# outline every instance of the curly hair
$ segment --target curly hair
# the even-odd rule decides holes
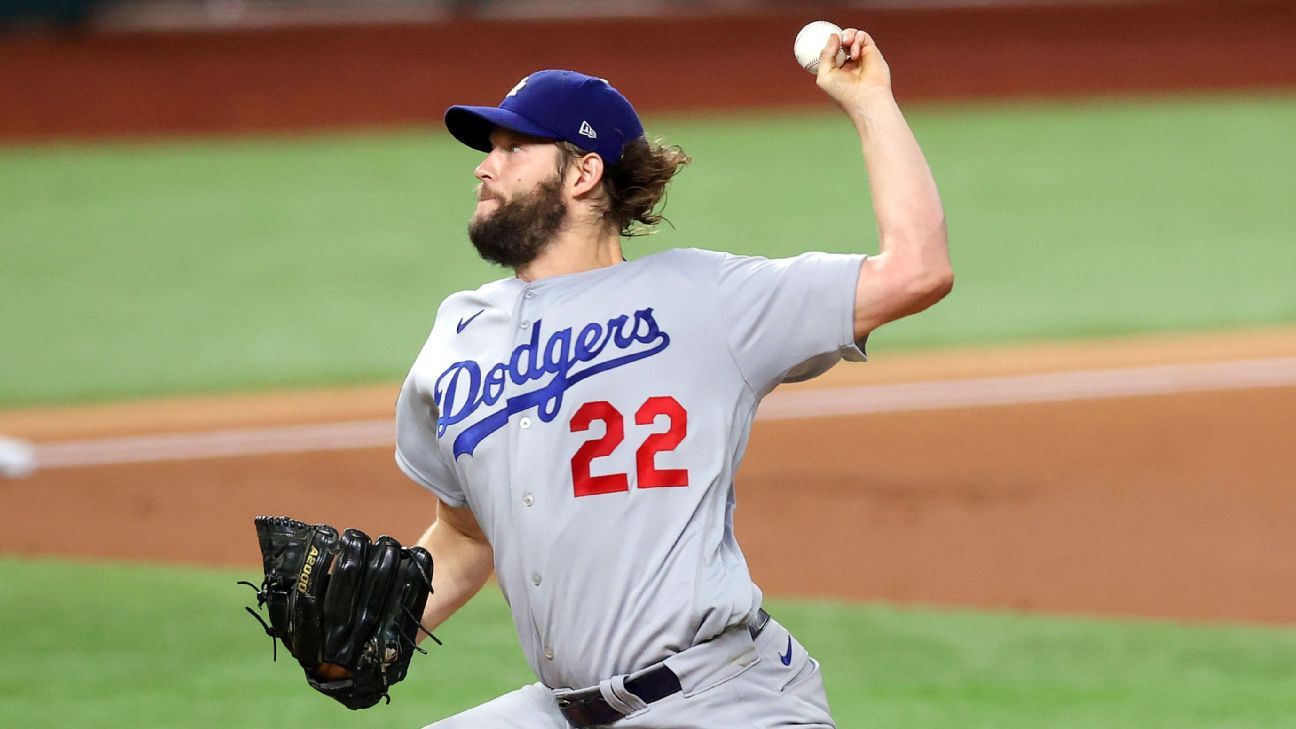
[[[653,227],[666,219],[660,212],[665,203],[667,185],[683,166],[693,161],[678,145],[664,145],[660,139],[651,140],[640,138],[625,145],[619,162],[605,168],[601,184],[606,200],[603,215],[604,221],[618,230],[623,237],[635,237],[654,233]],[[557,144],[560,150],[559,170],[563,171],[570,164],[589,152],[567,142],[560,140]]]

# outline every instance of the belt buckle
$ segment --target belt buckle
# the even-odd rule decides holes
[[[571,727],[589,727],[608,724],[621,719],[622,715],[606,703],[597,689],[580,691],[554,697],[557,707]]]
[[[559,696],[554,697],[558,707],[564,710],[578,708],[587,704],[594,699],[601,699],[601,693],[596,689],[592,690],[587,689],[579,691],[571,691]]]
[[[600,688],[592,687],[553,695],[557,707],[570,726],[580,728],[613,724],[624,718],[625,714],[607,702]],[[681,690],[678,678],[671,669],[663,664],[625,681],[626,690],[636,695],[646,704],[650,704]]]

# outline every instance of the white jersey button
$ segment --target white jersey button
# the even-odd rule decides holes
[[[550,647],[546,647],[544,651],[544,655],[546,659],[552,660],[554,657],[554,650]]]
[[[523,416],[519,422],[519,426],[523,429],[530,429],[532,422],[530,418]]]
[[[536,586],[540,586],[542,582],[542,576],[538,573],[534,573],[531,577],[532,584]]]
[[[529,328],[529,327],[531,323],[529,320],[522,320],[520,323],[520,328],[525,329]]]
[[[529,290],[524,294],[526,299],[531,299],[535,298],[536,294],[533,290]]]
[[[533,505],[534,501],[534,497],[532,493],[527,493],[522,497],[522,501],[525,506],[529,507]]]

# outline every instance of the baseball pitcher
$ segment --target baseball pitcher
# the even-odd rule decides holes
[[[833,727],[818,662],[766,611],[733,532],[734,480],[758,404],[778,383],[817,376],[841,359],[862,361],[865,337],[879,325],[930,307],[953,286],[943,212],[929,168],[891,93],[889,67],[867,33],[850,28],[825,47],[816,80],[858,129],[880,233],[880,252],[872,256],[811,253],[777,261],[688,248],[626,260],[621,239],[652,228],[668,182],[690,160],[680,148],[649,141],[631,104],[608,81],[569,71],[541,70],[518,82],[497,107],[451,106],[444,120],[453,137],[485,155],[474,171],[479,184],[468,236],[482,257],[512,271],[512,276],[447,297],[398,397],[396,463],[439,500],[436,519],[419,542],[436,564],[421,623],[432,631],[463,605],[495,571],[537,682],[431,726],[440,729],[467,727]],[[843,67],[831,62],[841,47],[849,54]]]

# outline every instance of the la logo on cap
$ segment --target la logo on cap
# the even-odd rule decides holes
[[[525,77],[514,86],[506,96],[506,98],[514,96],[525,86],[530,76]]]
[[[582,121],[580,128],[578,132],[580,135],[585,136],[591,139],[597,139],[597,134],[587,121]]]

